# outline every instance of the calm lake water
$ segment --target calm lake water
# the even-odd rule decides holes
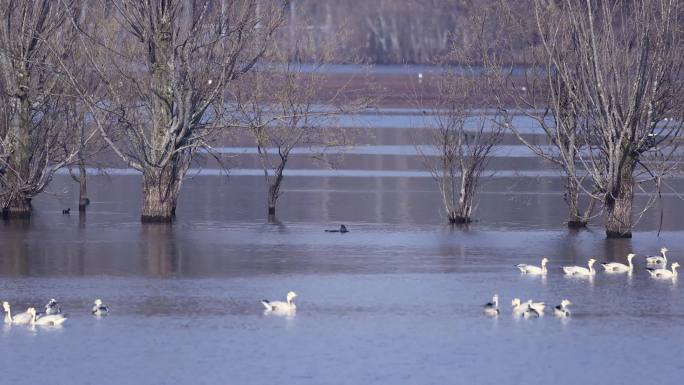
[[[493,165],[499,172],[485,181],[476,214],[478,221],[467,228],[446,227],[434,184],[407,145],[407,134],[401,127],[375,132],[360,144],[386,146],[346,153],[338,171],[311,164],[303,152],[286,181],[276,223],[265,221],[265,189],[249,153],[241,157],[229,177],[210,170],[185,181],[174,226],[139,224],[140,178],[125,171],[89,179],[91,205],[86,216],[62,216],[61,209],[76,206],[75,184],[64,175],[58,176],[48,192],[35,199],[35,214],[30,222],[0,222],[0,299],[10,301],[16,313],[30,306],[43,307],[50,297],[58,298],[70,319],[60,328],[1,327],[0,334],[0,383],[140,384],[579,384],[679,384],[684,373],[684,282],[653,280],[644,269],[643,257],[667,245],[672,260],[683,261],[684,210],[673,194],[664,194],[663,203],[642,219],[632,240],[605,240],[599,221],[589,231],[567,232],[563,223],[565,208],[561,195],[562,184],[549,168],[518,148]],[[587,259],[621,261],[632,251],[638,254],[634,276],[597,274],[592,280],[565,278],[559,266],[585,263]],[[571,318],[562,322],[550,313],[535,321],[511,317],[510,301],[514,298],[542,300],[553,306],[566,297],[573,302]],[[260,298],[283,300],[289,290],[298,292],[296,316],[286,317],[263,314]],[[550,258],[547,278],[521,276],[513,266],[517,263],[538,263],[543,255]],[[481,306],[496,293],[501,297],[502,314],[497,318],[484,317]],[[102,297],[112,314],[97,320],[88,313],[94,299]],[[337,227],[342,222],[351,230],[348,234],[324,233],[323,229]]]

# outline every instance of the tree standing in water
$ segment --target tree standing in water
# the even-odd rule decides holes
[[[259,161],[262,168],[267,186],[267,205],[269,218],[275,216],[277,200],[280,196],[284,173],[293,151],[297,148],[307,151],[310,157],[316,160],[324,160],[329,155],[352,143],[351,130],[339,127],[339,116],[365,110],[371,103],[371,97],[358,97],[348,88],[353,78],[340,82],[334,79],[335,75],[327,72],[327,65],[338,62],[337,50],[343,35],[339,33],[326,42],[320,42],[314,31],[308,30],[305,25],[297,25],[297,37],[294,41],[280,42],[275,40],[263,58],[270,64],[253,71],[244,78],[236,98],[243,124],[255,142]],[[329,83],[339,83],[339,86],[331,87]],[[302,57],[307,63],[299,62]]]
[[[66,123],[74,100],[69,84],[58,69],[60,59],[74,55],[73,29],[68,16],[79,7],[79,1],[34,1],[28,0],[14,1],[0,0],[0,205],[5,217],[29,217],[31,213],[31,199],[45,189],[58,169],[74,160],[80,148],[72,139],[80,134]],[[88,143],[95,135],[96,131],[80,132],[83,144]]]
[[[143,195],[142,222],[169,222],[173,220],[181,184],[195,154],[200,148],[209,148],[209,141],[222,129],[231,125],[226,121],[228,104],[227,95],[237,79],[250,71],[261,57],[283,18],[285,1],[227,0],[184,1],[178,0],[156,0],[152,1],[116,0],[101,9],[92,10],[103,13],[94,19],[100,20],[99,28],[84,29],[82,36],[84,54],[88,55],[92,69],[102,83],[106,103],[81,89],[80,93],[95,121],[103,138],[117,155],[130,167],[142,173]],[[120,134],[119,140],[112,139],[110,127],[115,127]],[[76,77],[72,72],[72,80],[76,83]]]
[[[681,95],[684,83],[681,70],[684,53],[681,38],[682,8],[677,0],[635,1],[630,2],[585,0],[581,2],[565,1],[551,4],[544,1],[535,1],[534,8],[541,46],[548,58],[550,92],[562,103],[569,105],[573,116],[579,117],[579,134],[571,146],[590,179],[594,190],[588,192],[604,204],[606,236],[610,238],[632,237],[634,188],[647,180],[658,182],[671,169],[667,164],[675,152],[676,146],[674,141],[680,132],[682,121]],[[639,180],[639,175],[648,175],[645,180]],[[577,180],[577,186],[582,188],[581,180]]]

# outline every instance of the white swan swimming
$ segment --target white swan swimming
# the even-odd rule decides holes
[[[296,305],[293,300],[298,296],[295,292],[291,291],[287,293],[286,302],[280,301],[270,301],[265,299],[261,300],[262,305],[264,306],[267,312],[287,313],[296,311]]]
[[[497,294],[495,294],[492,299],[492,301],[484,305],[483,310],[485,314],[491,316],[495,316],[499,314],[498,304],[499,298]]]
[[[596,273],[593,266],[596,260],[592,258],[588,262],[588,268],[583,267],[579,266],[564,266],[563,269],[566,275],[587,276],[592,276]]]
[[[28,310],[25,312],[18,314],[14,316],[11,315],[11,310],[10,305],[7,301],[3,301],[3,308],[6,314],[5,315],[4,322],[10,324],[8,323],[17,324],[27,324],[31,321],[32,317]]]
[[[671,264],[671,271],[664,268],[647,268],[647,270],[653,278],[668,279],[672,278],[676,278],[678,274],[676,268],[680,266],[679,262],[675,262]]]
[[[531,299],[524,303],[523,304],[519,298],[514,298],[511,304],[513,308],[513,315],[523,315],[525,311],[526,311],[530,308],[534,309],[539,315],[543,314],[545,307],[545,302],[533,302]]]
[[[627,255],[628,265],[616,262],[604,262],[600,264],[604,267],[606,272],[613,273],[622,273],[627,272],[631,273],[633,270],[633,265],[632,260],[635,256],[635,254],[631,253]]]
[[[566,318],[570,316],[570,311],[566,308],[573,303],[567,299],[563,299],[560,305],[556,306],[554,309],[554,315],[561,318]]]
[[[93,315],[100,316],[107,315],[109,310],[107,306],[103,304],[101,299],[96,299],[94,302],[94,306],[92,307],[91,312]]]
[[[59,326],[67,320],[65,316],[61,314],[53,314],[47,315],[49,314],[42,315],[37,317],[35,308],[32,307],[27,310],[31,315],[31,325],[46,326]]]
[[[61,306],[53,297],[45,306],[45,314],[48,315],[61,314],[62,311]]]
[[[526,274],[535,275],[546,275],[547,271],[546,265],[549,259],[545,257],[541,260],[541,267],[532,265],[522,264],[518,264],[514,266],[519,269],[522,273]]]
[[[667,248],[663,247],[660,251],[662,255],[660,256],[647,256],[646,259],[646,263],[650,265],[657,264],[667,264],[667,258],[666,254],[669,250]]]

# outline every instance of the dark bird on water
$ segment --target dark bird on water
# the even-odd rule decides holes
[[[69,215],[70,213],[70,208],[66,208],[68,209],[63,209],[62,212],[63,215]]]
[[[339,229],[329,230],[331,229],[326,229],[325,232],[338,233],[336,232],[343,233],[347,233],[348,231],[345,225],[343,224],[342,224]]]

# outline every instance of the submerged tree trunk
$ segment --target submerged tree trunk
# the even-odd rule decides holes
[[[170,166],[163,169],[147,169],[143,174],[143,206],[141,218],[141,222],[154,223],[168,223],[172,222],[175,216],[175,211],[181,178],[176,168]]]
[[[80,212],[85,211],[90,202],[87,196],[87,176],[85,164],[83,160],[79,160],[79,210]]]
[[[18,111],[10,122],[11,128],[14,134],[12,152],[9,161],[10,170],[7,170],[9,185],[5,187],[10,191],[10,195],[3,209],[3,215],[7,218],[28,218],[31,214],[31,197],[27,195],[25,189],[29,181],[30,176],[29,133],[30,118],[29,109],[30,106],[28,97],[23,94],[18,97],[14,98],[14,102],[17,107]]]
[[[473,174],[468,169],[463,169],[461,175],[460,192],[458,196],[458,207],[448,214],[450,224],[462,224],[469,223],[472,221],[471,217],[473,200],[476,184],[477,183]]]
[[[287,161],[287,157],[281,157],[281,162],[278,167],[274,171],[274,175],[270,179],[267,175],[267,180],[271,179],[270,180],[267,197],[268,213],[269,217],[275,215],[277,199],[279,198],[279,194],[280,188],[283,178],[283,172]]]
[[[606,197],[605,203],[606,211],[606,234],[608,238],[631,238],[632,220],[633,189],[634,185],[633,175],[632,175],[634,167],[625,165],[620,176],[620,179],[613,190]]]
[[[568,207],[568,228],[575,229],[587,227],[588,221],[580,212],[579,205],[579,184],[573,176],[567,176],[566,193],[565,197]]]
[[[13,196],[9,201],[7,206],[2,210],[3,217],[7,219],[16,218],[30,218],[31,212],[31,199],[20,196]]]

